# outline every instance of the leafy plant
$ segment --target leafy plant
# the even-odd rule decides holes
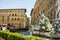
[[[0,37],[4,38],[6,40],[45,40],[43,38],[32,36],[28,36],[17,33],[10,32],[9,30],[4,30],[0,31]]]

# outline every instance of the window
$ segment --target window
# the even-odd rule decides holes
[[[16,21],[16,18],[15,19]]]
[[[17,16],[17,14],[14,15]]]
[[[9,16],[6,17],[8,18],[7,21],[9,21]]]
[[[19,18],[18,19],[19,21]]]
[[[11,15],[14,16],[14,14]]]

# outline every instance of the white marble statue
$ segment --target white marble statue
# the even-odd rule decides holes
[[[40,13],[39,15],[40,21],[39,22],[40,24],[44,24],[48,29],[49,30],[51,30],[52,26],[50,23],[49,19],[43,14],[45,13]]]

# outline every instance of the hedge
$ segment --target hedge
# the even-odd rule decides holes
[[[4,38],[6,40],[45,40],[43,38],[32,36],[28,36],[17,33],[13,33],[8,30],[2,30],[4,31],[0,31],[0,37]]]
[[[11,33],[12,32],[17,32],[21,30],[25,30],[23,31],[29,30],[25,28],[17,28],[15,29],[9,29]]]

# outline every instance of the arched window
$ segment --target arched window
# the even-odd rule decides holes
[[[19,21],[19,18],[18,19]]]
[[[14,14],[11,15],[14,16]]]
[[[17,14],[14,15],[17,16]]]
[[[16,18],[15,19],[16,21]]]

